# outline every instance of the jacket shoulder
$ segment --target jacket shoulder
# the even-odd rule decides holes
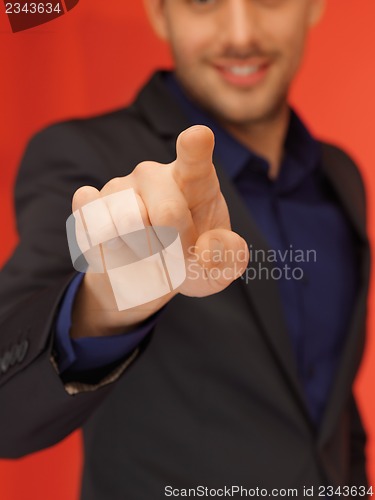
[[[148,144],[157,141],[147,123],[133,107],[130,106],[91,117],[72,119],[55,123],[46,127],[35,134],[28,143],[25,154],[26,160],[31,154],[39,159],[41,165],[46,164],[51,158],[63,160],[66,165],[74,164],[87,173],[91,171],[102,172],[110,176],[124,175],[129,172],[140,162],[146,159],[152,159],[152,155],[147,155]]]
[[[130,133],[140,127],[145,127],[145,124],[132,106],[129,106],[109,112],[85,118],[75,118],[54,123],[47,126],[39,131],[32,137],[30,142],[46,142],[50,141],[54,142],[57,140],[61,141],[66,140],[74,142],[81,141],[94,145],[97,141],[110,140],[114,141],[121,136],[122,140],[126,139]],[[126,130],[126,136],[122,135]]]

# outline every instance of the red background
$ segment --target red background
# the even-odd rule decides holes
[[[12,34],[5,13],[0,12],[0,226],[0,264],[9,256],[16,242],[12,203],[12,188],[16,170],[26,142],[34,132],[53,121],[100,112],[128,103],[135,91],[155,67],[170,64],[167,48],[156,42],[146,21],[140,2],[82,0],[71,12],[45,25],[17,34]],[[372,122],[375,116],[375,100],[374,35],[375,3],[371,0],[328,0],[325,18],[312,34],[305,63],[293,89],[292,101],[313,130],[322,137],[343,145],[358,161],[366,181],[370,207],[369,228],[373,240],[375,234],[372,229],[375,207],[372,201],[375,194],[375,153]],[[50,499],[59,500],[78,500],[79,480],[82,460],[80,432],[77,432],[55,447],[15,461],[0,461],[0,500]],[[369,436],[368,454],[370,479],[375,486],[375,402],[372,385],[375,375],[375,342],[373,332],[375,323],[373,291],[370,297],[370,310],[368,326],[368,341],[363,364],[356,382],[356,390]]]

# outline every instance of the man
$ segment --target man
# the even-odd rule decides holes
[[[173,496],[342,496],[367,495],[364,449],[366,438],[352,393],[352,383],[362,354],[370,256],[365,228],[364,188],[356,166],[340,149],[316,142],[287,103],[288,90],[302,58],[306,35],[320,17],[324,0],[146,0],[147,13],[158,35],[169,42],[175,60],[175,73],[157,72],[129,108],[96,118],[59,124],[40,133],[31,141],[21,166],[16,194],[20,244],[1,273],[1,424],[0,455],[15,458],[53,444],[83,425],[85,457],[82,499],[146,499]],[[107,204],[107,196],[132,188],[145,225],[177,228],[186,256],[187,278],[179,290],[137,307],[118,311],[107,273],[73,273],[63,225],[69,214],[96,200],[101,207],[89,235],[105,242],[130,215],[125,204]],[[190,264],[200,271],[194,277]]]

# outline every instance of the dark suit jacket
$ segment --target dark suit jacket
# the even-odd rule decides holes
[[[201,299],[178,296],[167,306],[150,339],[141,346],[140,353],[116,382],[73,395],[68,394],[50,359],[53,346],[54,321],[62,295],[73,274],[65,234],[65,219],[70,215],[72,194],[80,185],[91,184],[99,188],[111,178],[128,174],[140,161],[170,162],[175,158],[175,137],[188,125],[157,73],[142,90],[132,106],[103,116],[57,124],[41,132],[31,140],[22,162],[16,188],[16,206],[20,244],[0,275],[0,457],[15,458],[52,445],[80,426],[84,430],[85,460],[82,498],[86,500],[113,499],[145,500],[164,498],[165,485],[179,487],[241,485],[248,488],[298,488],[314,486],[317,498],[319,485],[365,485],[365,435],[350,387],[362,356],[369,271],[369,251],[365,225],[365,195],[359,172],[347,155],[333,146],[324,145],[324,170],[357,234],[361,268],[361,287],[347,334],[347,339],[326,412],[319,432],[314,430],[305,405],[275,283],[271,280],[237,281],[221,293]],[[263,238],[231,182],[216,162],[222,190],[228,204],[234,230],[243,236],[254,249],[266,247]]]

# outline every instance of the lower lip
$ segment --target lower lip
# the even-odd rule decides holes
[[[223,68],[217,67],[216,68],[223,79],[232,85],[243,88],[247,88],[252,87],[260,83],[264,79],[269,68],[268,64],[260,67],[256,72],[248,75],[236,75],[229,71]]]

